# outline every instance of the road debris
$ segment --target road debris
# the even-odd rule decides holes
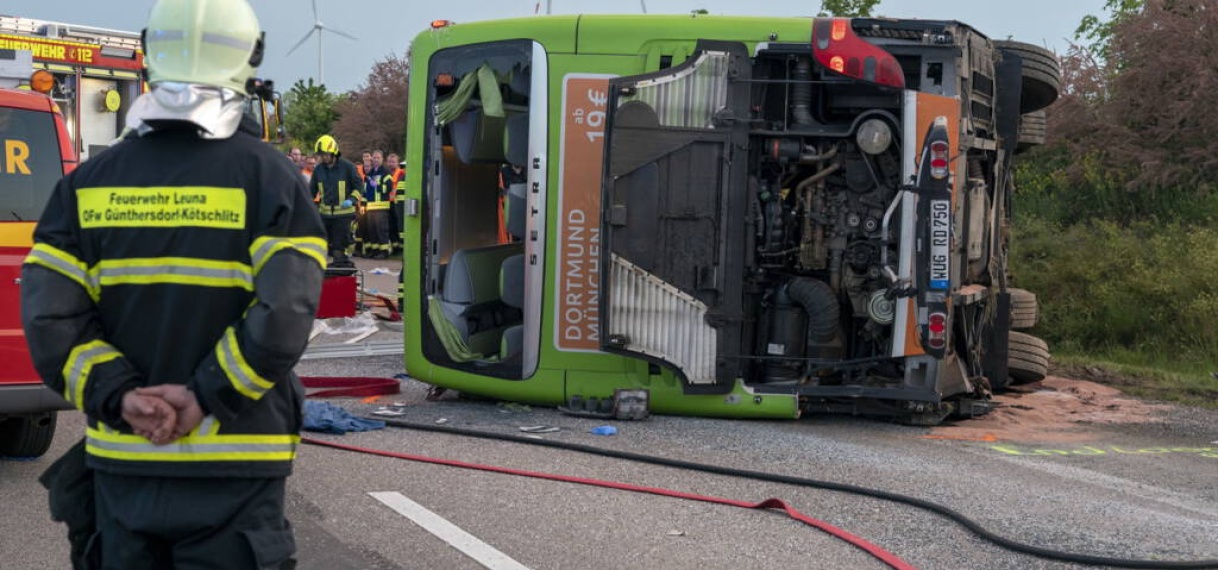
[[[344,409],[331,403],[314,400],[305,400],[303,429],[309,431],[316,431],[340,435],[350,432],[357,432],[381,429],[385,427],[385,423],[381,421],[359,418],[352,415]]]
[[[531,407],[527,405],[514,402],[499,402],[497,405],[499,413],[511,414],[512,413],[531,413],[532,411]]]
[[[372,415],[391,417],[400,417],[406,415],[406,412],[400,409],[396,409],[384,407],[381,407],[371,412]]]

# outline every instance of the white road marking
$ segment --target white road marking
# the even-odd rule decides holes
[[[397,492],[370,492],[369,495],[409,519],[416,524],[449,544],[485,567],[492,570],[530,570],[510,557],[431,511]]]

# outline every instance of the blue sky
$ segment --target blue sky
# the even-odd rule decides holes
[[[545,13],[547,0],[443,0],[427,2],[416,0],[316,0],[323,23],[361,39],[353,40],[327,34],[324,45],[325,82],[331,91],[343,92],[360,86],[374,62],[392,53],[404,54],[412,37],[437,18],[459,22],[531,15],[537,10]],[[1103,0],[883,0],[875,13],[882,16],[958,20],[972,25],[993,38],[1011,38],[1064,51],[1080,20],[1087,14],[1102,15]],[[317,40],[311,39],[289,56],[286,52],[312,28],[314,20],[311,0],[250,0],[267,34],[268,47],[262,73],[286,89],[297,79],[317,76]],[[0,14],[133,31],[141,30],[154,0],[123,0],[109,3],[92,0],[0,0]],[[644,0],[649,13],[685,13],[703,7],[713,14],[771,15],[813,15],[820,7],[818,0]],[[550,0],[551,12],[557,14],[596,13],[641,13],[640,2],[631,0]]]

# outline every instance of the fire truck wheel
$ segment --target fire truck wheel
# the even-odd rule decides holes
[[[1037,298],[1035,294],[1027,290],[1013,288],[1008,290],[1011,300],[1011,329],[1018,330],[1032,328],[1037,324],[1039,315]]]
[[[1060,62],[1052,51],[1036,45],[1022,42],[1001,40],[994,43],[996,47],[1006,53],[1010,53],[1020,56],[1023,64],[1022,75],[1021,114],[1043,109],[1053,103],[1059,97],[1061,82]]]
[[[1015,385],[1030,383],[1041,380],[1047,375],[1050,356],[1047,343],[1043,340],[1029,334],[1011,331],[1009,339],[1008,373],[1010,377],[1010,384]]]
[[[52,442],[57,422],[57,414],[54,412],[44,413],[12,417],[0,422],[0,456],[17,457],[40,457],[46,453]]]
[[[1044,110],[1040,110],[1022,115],[1020,125],[1016,153],[1018,154],[1037,146],[1044,144],[1046,135],[1046,114]]]

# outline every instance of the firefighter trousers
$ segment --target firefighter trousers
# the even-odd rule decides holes
[[[180,478],[127,476],[97,471],[95,475],[98,532],[93,539],[99,542],[103,570],[148,570],[168,568],[179,570],[250,570],[295,568],[295,543],[291,526],[284,518],[286,478]]]
[[[52,520],[63,522],[67,525],[73,570],[95,570],[100,563],[96,549],[90,551],[90,542],[96,533],[96,507],[94,497],[94,472],[86,464],[85,442],[83,438],[46,470],[39,480],[47,489]]]
[[[367,230],[365,237],[365,254],[372,257],[385,258],[389,257],[392,252],[392,244],[390,240],[389,219],[390,213],[388,209],[382,210],[367,210],[365,222]]]
[[[346,249],[351,242],[352,234],[352,222],[354,218],[354,214],[333,216],[321,216],[327,234],[328,252],[335,265],[350,263]]]
[[[400,249],[402,246],[404,230],[404,202],[399,200],[394,202],[390,210],[390,237],[392,245],[396,249]]]

